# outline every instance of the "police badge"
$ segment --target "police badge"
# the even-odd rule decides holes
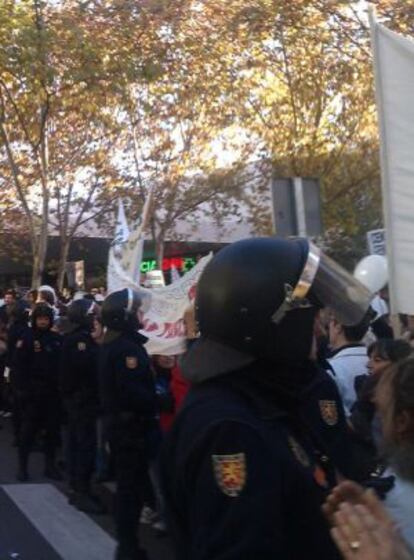
[[[34,352],[41,352],[42,349],[41,344],[39,340],[34,340]]]
[[[84,342],[78,342],[77,349],[78,347],[78,351],[86,351],[86,343]]]
[[[239,496],[245,485],[246,479],[246,470],[245,453],[237,453],[239,454],[225,455],[212,455],[215,477],[219,487],[224,494],[230,497],[235,497]]]
[[[331,426],[335,426],[338,421],[338,411],[337,406],[335,401],[331,400],[320,400],[319,405],[321,413],[322,418],[327,425]]]

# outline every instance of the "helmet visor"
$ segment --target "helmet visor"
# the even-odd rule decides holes
[[[127,304],[127,312],[132,313],[138,312],[143,313],[147,313],[151,305],[152,296],[149,290],[139,289],[140,290],[128,288],[127,295],[128,299]]]
[[[317,305],[330,308],[338,322],[345,326],[354,326],[360,323],[368,311],[373,295],[367,288],[337,263],[322,253],[318,247],[309,241],[307,259],[300,276],[295,286],[285,285],[286,297],[284,301],[272,316],[272,321],[277,324],[283,319],[286,313],[294,309],[308,307],[312,305]]]
[[[329,307],[333,313],[338,322],[345,326],[353,326],[360,323],[369,309],[370,303],[374,295],[369,290],[342,267],[330,258],[320,252],[320,259],[314,280],[313,280],[310,292],[324,307]],[[310,244],[310,253],[313,251],[314,245]]]

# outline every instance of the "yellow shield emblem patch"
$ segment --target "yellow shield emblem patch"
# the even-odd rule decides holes
[[[126,358],[126,367],[129,369],[136,369],[138,366],[138,361],[136,357],[135,356],[131,356]]]
[[[213,455],[212,457],[215,476],[218,486],[224,494],[230,497],[235,497],[239,496],[245,485],[246,481],[246,468],[245,453],[240,453],[239,454],[225,455]]]
[[[332,400],[320,400],[319,403],[322,418],[327,425],[331,426],[335,426],[338,421],[338,411],[336,402]]]

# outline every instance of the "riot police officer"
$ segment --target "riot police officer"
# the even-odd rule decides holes
[[[12,401],[12,419],[14,438],[14,445],[18,446],[21,424],[21,406],[18,389],[16,382],[16,374],[14,364],[14,356],[16,349],[17,342],[25,338],[29,330],[29,317],[30,307],[24,300],[18,300],[8,306],[8,315],[9,319],[7,331],[7,347],[6,364],[9,368],[10,381]]]
[[[115,519],[118,543],[116,560],[142,560],[148,558],[145,552],[140,546],[137,532],[140,514],[143,504],[143,494],[147,469],[147,437],[155,415],[156,400],[154,382],[147,353],[143,345],[147,339],[137,332],[140,326],[138,315],[143,305],[143,293],[129,289],[124,289],[111,294],[105,299],[102,309],[102,322],[106,330],[100,358],[100,385],[101,401],[112,451],[115,457],[116,492],[115,503]]]
[[[55,480],[61,480],[62,476],[55,464],[56,451],[60,441],[60,431],[61,405],[59,391],[59,371],[62,336],[52,330],[54,318],[53,310],[47,303],[40,303],[35,306],[31,318],[31,328],[17,340],[14,362],[17,389],[22,410],[22,423],[18,449],[19,453],[19,463],[18,480],[23,481],[28,480],[28,460],[31,449],[37,435],[44,432],[45,476]]]
[[[70,502],[79,509],[91,513],[102,513],[102,507],[91,494],[91,479],[95,466],[97,447],[97,422],[99,401],[98,386],[98,346],[91,334],[93,330],[95,316],[98,310],[95,302],[85,299],[75,300],[69,307],[67,315],[69,323],[68,331],[64,338],[61,363],[61,389],[68,420],[68,469],[70,480],[71,495]]]
[[[315,365],[310,360],[315,315],[322,306],[331,305],[343,323],[356,324],[366,312],[371,296],[367,290],[306,240],[284,240],[276,238],[256,238],[235,243],[221,250],[206,267],[198,283],[196,302],[196,315],[201,336],[191,347],[182,362],[183,374],[194,384],[163,448],[160,468],[170,528],[175,542],[177,558],[189,560],[240,559],[304,559],[331,560],[339,557],[321,512],[321,506],[328,491],[336,482],[335,466],[320,445],[320,436],[314,432],[314,423],[308,421],[302,398],[315,375]],[[334,410],[324,411],[331,419]]]

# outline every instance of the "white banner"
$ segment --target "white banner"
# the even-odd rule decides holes
[[[154,289],[146,289],[139,285],[139,275],[135,272],[140,269],[143,252],[143,234],[148,220],[152,197],[152,190],[145,203],[141,223],[131,233],[128,227],[122,202],[119,202],[118,215],[116,226],[114,242],[109,251],[107,277],[107,288],[109,293],[128,287],[147,291],[151,296],[151,307],[144,317],[144,327],[142,332],[149,340],[146,347],[149,354],[175,355],[182,353],[185,349],[185,335],[183,317],[186,310],[195,297],[195,289],[198,279],[207,263],[212,258],[212,254],[201,259],[196,266],[175,282],[167,286]]]
[[[197,282],[205,266],[212,259],[212,254],[202,257],[196,266],[174,283],[162,288],[151,290],[137,285],[127,275],[114,255],[111,248],[108,266],[108,291],[111,292],[128,287],[141,289],[151,294],[151,307],[144,317],[144,327],[141,332],[149,339],[146,347],[149,354],[175,355],[182,353],[185,349],[185,334],[183,318],[185,311],[195,298],[195,290]]]
[[[413,280],[414,266],[414,104],[413,100],[414,84],[414,41],[399,35],[378,24],[371,10],[371,24],[378,111],[381,131],[381,154],[383,199],[388,261],[389,265],[391,313],[414,314],[414,284]]]
[[[180,280],[181,277],[177,269],[173,264],[170,269],[171,281],[171,283],[174,283]]]

